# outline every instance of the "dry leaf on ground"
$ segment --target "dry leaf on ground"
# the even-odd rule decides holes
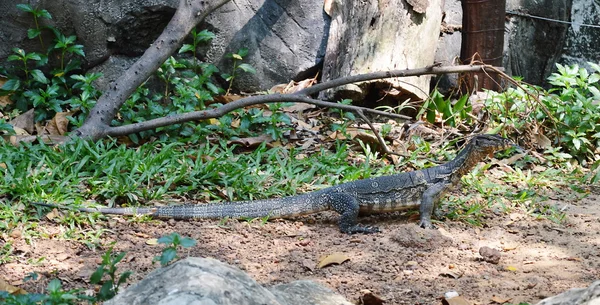
[[[35,130],[34,117],[34,109],[31,109],[26,112],[16,117],[10,121],[9,122],[12,126],[18,128],[26,130],[28,134],[32,134]]]
[[[318,268],[322,268],[333,264],[341,264],[346,261],[351,259],[349,257],[342,253],[336,253],[338,252],[330,254],[331,255],[321,257],[317,266]]]
[[[68,127],[69,121],[67,117],[72,115],[74,112],[58,112],[47,124],[45,129],[49,135],[64,135],[68,131]]]
[[[512,298],[501,298],[499,297],[495,296],[491,298],[491,301],[495,303],[502,304],[508,303],[511,299]]]
[[[0,278],[0,291],[6,291],[10,294],[14,295],[19,294],[26,294],[28,293],[24,290],[18,287],[13,286],[9,284],[2,278]]]
[[[370,291],[370,290],[365,289],[360,291],[361,295],[359,299],[359,305],[380,305],[385,304],[386,300]]]
[[[264,142],[268,143],[273,142],[273,140],[271,136],[265,134],[260,136],[254,137],[240,138],[228,141],[228,145],[235,144],[240,144],[245,146],[246,147],[254,147]]]

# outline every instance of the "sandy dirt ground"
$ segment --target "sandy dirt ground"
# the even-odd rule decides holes
[[[241,268],[260,283],[267,286],[302,279],[314,280],[340,293],[351,301],[357,301],[365,289],[386,300],[385,304],[440,304],[444,292],[454,291],[475,304],[492,304],[503,301],[517,304],[521,302],[535,303],[541,299],[575,287],[584,287],[600,278],[600,192],[592,190],[589,196],[581,200],[553,199],[546,203],[566,207],[567,218],[561,223],[537,219],[516,209],[506,213],[490,210],[482,227],[449,220],[438,222],[438,230],[421,230],[416,224],[418,216],[414,213],[393,213],[362,217],[360,223],[379,226],[383,232],[370,235],[344,235],[337,230],[337,214],[327,212],[290,220],[273,220],[265,224],[230,220],[223,225],[213,220],[192,221],[156,220],[140,223],[121,217],[109,217],[95,225],[109,229],[102,237],[102,243],[116,242],[114,251],[127,251],[127,255],[120,265],[120,271],[129,270],[134,272],[129,283],[138,281],[159,266],[151,260],[161,252],[162,246],[149,244],[150,240],[175,232],[198,241],[195,247],[178,251],[181,257],[193,256],[212,257]],[[0,274],[10,283],[32,292],[42,292],[51,278],[58,277],[66,287],[82,287],[90,291],[95,288],[87,281],[101,260],[100,256],[107,248],[92,249],[81,243],[58,239],[61,228],[52,221],[44,220],[38,227],[43,237],[27,240],[13,232],[11,238],[17,259],[0,267]],[[349,259],[341,264],[318,268],[319,258],[338,252]],[[487,260],[479,252],[484,246],[496,250]],[[35,281],[22,281],[32,271],[42,275]]]

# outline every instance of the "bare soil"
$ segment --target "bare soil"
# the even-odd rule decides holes
[[[415,213],[394,213],[362,217],[362,224],[379,226],[383,232],[370,235],[346,235],[338,231],[335,213],[325,213],[289,220],[275,220],[267,223],[228,221],[225,227],[213,220],[193,221],[159,220],[141,223],[130,221],[122,217],[109,217],[107,221],[97,224],[110,230],[102,236],[103,243],[116,242],[115,250],[129,253],[120,265],[120,272],[131,269],[134,273],[129,283],[137,282],[159,265],[151,260],[161,252],[162,245],[152,245],[149,240],[176,232],[193,238],[199,242],[193,248],[178,251],[181,257],[195,256],[216,258],[241,268],[260,283],[267,286],[302,279],[314,280],[340,293],[351,301],[356,301],[367,289],[386,300],[386,304],[439,304],[444,292],[455,291],[474,304],[488,304],[505,301],[516,304],[523,302],[535,303],[541,299],[577,287],[583,287],[600,278],[600,197],[597,192],[579,201],[552,201],[547,203],[567,208],[567,219],[559,224],[546,220],[539,220],[516,209],[509,214],[489,211],[484,226],[478,227],[461,222],[443,221],[438,223],[439,230],[424,230],[415,225],[418,217]],[[81,243],[57,239],[60,227],[51,221],[46,220],[39,225],[40,233],[51,237],[27,240],[14,231],[10,238],[17,251],[17,260],[0,266],[0,274],[10,283],[32,292],[43,292],[50,278],[59,277],[66,287],[84,287],[91,291],[95,288],[87,280],[101,261],[100,256],[106,249],[91,249]],[[336,252],[346,255],[350,259],[342,264],[316,268],[319,258]],[[501,251],[498,264],[487,262],[478,252],[483,246]],[[22,281],[32,271],[43,275],[35,281]]]

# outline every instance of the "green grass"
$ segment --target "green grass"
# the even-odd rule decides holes
[[[17,147],[0,142],[0,174],[0,225],[2,229],[10,231],[20,224],[28,236],[39,236],[36,221],[42,214],[38,207],[30,206],[30,202],[43,201],[77,205],[92,199],[106,205],[142,205],[151,200],[177,200],[184,197],[203,202],[249,200],[294,195],[353,180],[392,174],[400,170],[377,159],[369,158],[368,162],[348,163],[350,152],[346,143],[340,142],[330,151],[323,148],[320,152],[309,154],[296,149],[275,148],[269,149],[263,145],[252,151],[245,151],[224,141],[199,145],[189,145],[182,143],[153,142],[134,147],[117,144],[116,140],[106,140],[95,143],[76,139],[73,143],[55,147],[42,144],[34,145],[26,144]],[[477,195],[445,198],[450,206],[446,217],[477,225],[493,206],[499,206],[504,213],[518,207],[537,217],[546,217],[559,221],[564,218],[564,213],[540,203],[545,198],[540,189],[572,184],[572,178],[566,178],[562,170],[549,168],[544,172],[535,173],[512,165],[513,170],[492,180],[485,173],[492,164],[486,163],[463,177],[463,183],[471,193],[474,189]],[[79,213],[75,211],[64,211],[64,216],[56,220],[64,226],[64,237],[82,241],[93,247],[99,242],[102,231],[89,229],[103,216],[92,213]],[[406,165],[418,168],[431,165],[416,153],[404,160]],[[417,151],[432,152],[424,142]],[[439,151],[439,156],[450,159],[453,155]]]
[[[200,201],[246,200],[291,195],[353,180],[393,173],[393,168],[379,161],[348,164],[348,147],[341,143],[331,152],[325,149],[302,158],[295,157],[303,151],[280,148],[267,149],[264,145],[250,152],[244,151],[235,146],[228,146],[225,141],[197,145],[157,142],[130,148],[110,140],[93,143],[77,139],[72,143],[56,147],[26,144],[17,147],[0,142],[0,159],[4,165],[0,169],[0,219],[4,229],[11,230],[19,223],[34,226],[41,212],[29,202],[43,201],[77,205],[91,199],[110,205],[140,205],[152,200],[166,200],[184,197]],[[86,232],[89,225],[97,221],[98,215],[65,211],[65,216],[57,220],[65,226],[65,238],[96,240],[98,234]],[[33,226],[28,232],[35,235]]]

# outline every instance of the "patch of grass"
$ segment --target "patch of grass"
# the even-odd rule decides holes
[[[26,144],[16,147],[0,141],[0,159],[4,166],[0,166],[0,219],[3,227],[9,231],[21,224],[31,225],[23,233],[34,235],[35,223],[42,213],[39,207],[29,206],[30,202],[46,201],[78,206],[90,199],[112,206],[142,204],[154,200],[170,200],[185,196],[200,201],[228,201],[249,200],[285,196],[314,190],[348,181],[394,173],[393,167],[378,160],[347,164],[349,153],[344,142],[338,143],[333,153],[323,148],[319,153],[305,154],[298,149],[270,148],[263,145],[250,152],[241,151],[238,147],[229,145],[224,141],[193,146],[180,143],[154,142],[131,148],[118,144],[114,139],[93,143],[81,140],[76,140],[66,145],[54,147],[43,144]],[[64,229],[62,235],[66,238],[84,241],[91,247],[97,244],[101,234],[94,227],[100,216],[94,213],[81,213],[74,210],[61,210],[62,216],[54,218]]]
[[[448,212],[445,216],[453,220],[463,221],[475,225],[481,225],[492,210],[499,210],[506,214],[516,209],[520,210],[536,218],[544,218],[558,223],[563,222],[566,216],[564,208],[547,204],[548,194],[553,193],[562,194],[571,186],[580,183],[580,173],[576,171],[567,172],[563,169],[547,168],[542,171],[524,170],[517,164],[511,167],[511,171],[503,171],[499,169],[490,169],[493,163],[487,163],[476,167],[469,173],[462,177],[462,183],[465,189],[476,191],[476,194],[471,194],[460,196],[449,196],[444,200],[448,205]],[[560,196],[568,196],[574,200],[580,199],[584,196],[573,195],[573,191]]]
[[[476,226],[481,226],[481,225],[486,214],[485,211],[490,206],[487,204],[485,204],[473,198],[475,196],[454,196],[452,195],[447,197],[446,201],[448,204],[448,212],[444,216],[451,220],[458,221],[462,221],[470,224]]]

